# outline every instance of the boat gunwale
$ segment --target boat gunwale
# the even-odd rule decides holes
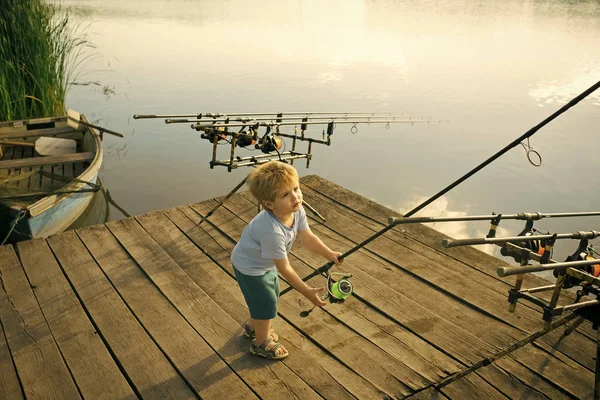
[[[84,182],[89,182],[95,176],[97,176],[102,163],[103,152],[101,138],[95,129],[89,127],[83,131],[71,128],[74,133],[82,133],[82,140],[84,140],[86,134],[91,134],[95,145],[95,153],[94,157],[84,171],[74,178],[83,182],[74,181],[66,184],[60,190],[69,191],[77,191],[89,185]],[[64,194],[50,194],[29,205],[25,208],[31,218],[35,217],[40,215],[49,209],[58,205],[76,193],[68,193]],[[21,126],[53,122],[64,122],[68,120],[66,116],[44,118],[24,120],[0,122],[0,127],[8,128],[15,127],[15,124]],[[82,122],[88,122],[87,118],[82,114],[80,115]],[[2,137],[2,133],[0,133],[0,138]],[[52,133],[47,136],[53,136]]]

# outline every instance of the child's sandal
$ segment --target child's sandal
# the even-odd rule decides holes
[[[249,350],[250,354],[274,360],[279,360],[284,358],[289,355],[288,351],[279,343],[274,342],[272,338],[268,338],[265,342],[260,345],[255,345],[254,340]],[[283,354],[278,354],[278,349],[283,349]]]
[[[246,338],[250,338],[254,339],[255,337],[255,330],[251,329],[248,323],[247,322],[244,326],[244,330],[243,334]],[[275,342],[277,342],[279,338],[277,334],[275,333],[273,329],[270,329],[269,336]]]

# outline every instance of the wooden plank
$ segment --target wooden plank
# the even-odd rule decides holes
[[[9,164],[13,162],[20,162],[23,156],[23,148],[21,147],[17,147],[13,149],[12,156],[12,160],[0,161],[0,163],[7,163]],[[21,171],[19,168],[11,168],[7,169],[9,172],[9,176],[15,176],[20,175]],[[8,184],[7,183],[7,187],[17,188],[18,182],[19,181],[15,181]]]
[[[8,160],[12,159],[13,153],[14,148],[12,146],[7,148],[3,148],[0,146],[1,150],[0,151],[0,161],[3,160]],[[0,181],[4,180],[5,179],[9,176],[10,172],[9,170],[0,170]]]
[[[475,374],[470,374],[442,388],[441,392],[449,398],[458,400],[469,399],[476,399],[480,400],[491,399],[506,399],[507,397],[479,376]]]
[[[45,240],[37,239],[18,243],[17,248],[21,258],[21,262],[26,273],[30,284],[34,289],[35,295],[54,337],[83,397],[96,398],[108,393],[120,398],[135,397],[135,394],[122,374],[86,313],[56,261]],[[65,240],[65,236],[53,238],[54,241]]]
[[[438,391],[433,388],[429,388],[427,389],[419,392],[409,396],[404,399],[417,400],[442,400],[449,399],[441,393],[443,392]]]
[[[133,218],[120,221],[113,221],[106,224],[117,239],[166,297],[170,300],[211,347],[218,350],[222,358],[262,397],[282,398],[291,396],[302,398],[318,398],[317,393],[281,362],[272,363],[260,358],[247,356],[247,343],[241,335],[242,327],[193,282],[187,275],[145,232]]]
[[[0,139],[7,139],[5,140],[14,139],[31,138],[45,136],[49,136],[71,134],[77,134],[86,130],[85,126],[77,129],[72,128],[67,126],[67,127],[50,128],[42,129],[37,129],[17,131],[11,132],[4,132],[0,133]]]
[[[533,343],[543,343],[559,351],[589,370],[591,371],[595,371],[596,363],[596,341],[590,339],[577,330],[569,335],[563,338],[564,328],[552,331],[540,338]]]
[[[138,221],[152,237],[205,292],[240,324],[248,320],[248,311],[239,287],[232,276],[230,276],[196,246],[201,246],[204,251],[211,250],[210,257],[225,261],[224,256],[228,259],[228,253],[223,251],[214,251],[211,245],[217,245],[205,231],[176,209],[169,209],[137,217]],[[350,369],[334,360],[311,342],[302,337],[302,335],[286,322],[278,318],[275,327],[282,343],[294,354],[282,361],[322,396],[328,398],[381,398],[381,391]]]
[[[18,169],[22,168],[65,163],[71,163],[85,161],[90,161],[94,159],[96,152],[86,152],[84,153],[79,153],[63,155],[40,157],[29,158],[14,160],[6,160],[0,161],[0,169],[12,169],[10,168]]]
[[[326,314],[304,319],[299,318],[299,312],[304,309],[297,302],[302,300],[301,296],[292,291],[280,300],[281,313],[299,327],[303,328],[304,332],[309,335],[315,335],[314,339],[358,372],[373,381],[380,378],[377,374],[378,369],[369,365],[363,365],[363,360],[356,365],[352,363],[357,359],[366,360],[373,358],[387,369],[392,372],[404,363],[425,375],[425,371],[417,367],[416,354],[404,353],[400,356],[394,357],[394,354],[399,355],[398,350],[407,347],[401,343],[395,342],[396,348],[385,349],[389,356],[381,356],[380,350],[371,350],[371,343],[367,341],[356,341],[356,333],[352,330],[347,333],[338,322]],[[229,232],[228,222],[236,220],[245,226],[244,222],[233,216],[220,216],[227,211],[221,208],[211,217],[210,221],[215,218],[214,222],[222,229]],[[355,351],[353,347],[347,348],[344,344],[356,342],[356,347],[369,349],[366,356],[352,358]],[[429,363],[427,374],[435,376],[439,366],[433,366]],[[231,250],[232,244],[227,240],[218,242],[223,246]],[[386,360],[391,355],[394,359],[394,367],[389,367]],[[209,210],[212,205],[193,205],[199,208],[207,208],[199,212]],[[447,360],[439,356],[441,366],[449,365]],[[420,354],[422,358],[421,363],[431,355],[426,353]],[[233,230],[233,234],[240,235],[242,227]],[[389,334],[380,331],[380,336],[385,338]],[[336,326],[337,332],[330,332],[331,326]],[[213,237],[218,241],[223,236],[218,234]],[[345,303],[344,308],[354,300],[350,299]],[[298,264],[292,258],[292,264],[295,268]],[[364,319],[365,324],[371,325],[368,320]],[[411,375],[407,375],[403,378],[397,378],[405,380]],[[348,338],[341,336],[343,334],[348,334]],[[231,269],[230,263],[225,268]],[[364,304],[359,307],[364,311]],[[316,309],[313,314],[320,312]],[[389,319],[386,324],[391,325]],[[206,229],[207,223],[202,226]],[[288,301],[288,296],[297,296],[291,297]],[[336,308],[332,308],[332,314]]]
[[[593,398],[594,380],[594,373],[578,364],[558,351],[542,343],[537,342],[535,345],[528,345],[521,348],[510,355],[510,357],[532,370],[538,377],[560,388],[574,397],[584,399]]]
[[[202,398],[218,398],[233,397],[241,399],[257,398],[234,372],[230,369],[195,331],[145,275],[105,227],[99,226],[78,232],[95,257],[97,262],[113,285],[153,339],[169,358],[180,373]],[[53,249],[57,249],[57,256],[70,257],[69,265],[82,264],[80,245],[73,245],[79,241],[74,232],[66,232],[58,237],[66,237],[70,239],[57,243],[53,237],[51,243]]]
[[[5,338],[5,333],[2,324],[2,314],[0,314],[0,399],[13,400],[19,400],[24,398],[20,385],[13,360]],[[0,283],[0,295],[2,303],[6,302],[6,295]],[[0,310],[2,310],[3,306],[0,306]]]
[[[509,357],[504,357],[492,364],[478,370],[477,374],[487,381],[491,383],[507,397],[515,399],[554,399],[565,400],[571,398],[566,394],[554,385],[542,379],[528,368],[522,365]]]
[[[12,246],[1,246],[0,251],[0,272],[6,297],[3,292],[0,302],[0,318],[5,335],[26,398],[65,399],[72,399],[81,398],[78,390],[62,358],[53,336],[42,313]]]
[[[381,310],[392,316],[405,327],[444,350],[455,358],[469,364],[475,362],[507,344],[508,339],[521,337],[520,333],[506,325],[490,319],[483,319],[480,313],[382,261],[378,257],[360,250],[345,261],[343,269],[352,273],[356,282],[356,293]],[[310,226],[330,247],[340,249],[349,248],[353,245],[335,233],[321,228],[318,223]],[[243,193],[238,196],[234,196],[226,203],[225,208],[231,207],[248,222],[255,206],[246,199]],[[309,261],[313,268],[320,267],[323,263],[321,259],[316,258],[300,244],[292,248],[292,253],[302,259]],[[246,201],[246,206],[241,205],[239,201]]]
[[[60,263],[71,284],[104,341],[119,364],[128,381],[138,396],[154,399],[171,398],[197,398],[175,370],[160,349],[141,325],[85,248],[80,241],[75,240],[73,231],[68,231],[54,238],[51,242],[58,252]],[[89,246],[94,246],[92,237]]]

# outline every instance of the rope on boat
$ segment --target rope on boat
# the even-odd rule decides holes
[[[16,232],[15,228],[16,226],[27,214],[26,210],[21,210],[15,217],[11,223],[11,226],[6,236],[0,244],[0,245],[4,245],[14,230]],[[21,234],[23,233],[16,231]]]

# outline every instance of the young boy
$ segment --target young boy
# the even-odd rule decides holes
[[[247,183],[252,194],[264,208],[248,225],[243,231],[239,241],[232,251],[231,260],[237,280],[250,311],[250,320],[245,326],[244,336],[255,338],[249,350],[251,354],[273,359],[284,359],[289,353],[278,341],[278,336],[271,328],[271,321],[276,317],[279,294],[278,271],[287,282],[315,305],[320,307],[327,304],[319,297],[324,288],[312,288],[305,283],[291,267],[287,256],[297,235],[308,249],[339,265],[338,256],[342,254],[332,251],[310,230],[302,203],[302,194],[299,187],[299,178],[296,170],[291,166],[279,161],[270,161],[254,169],[248,176]]]

